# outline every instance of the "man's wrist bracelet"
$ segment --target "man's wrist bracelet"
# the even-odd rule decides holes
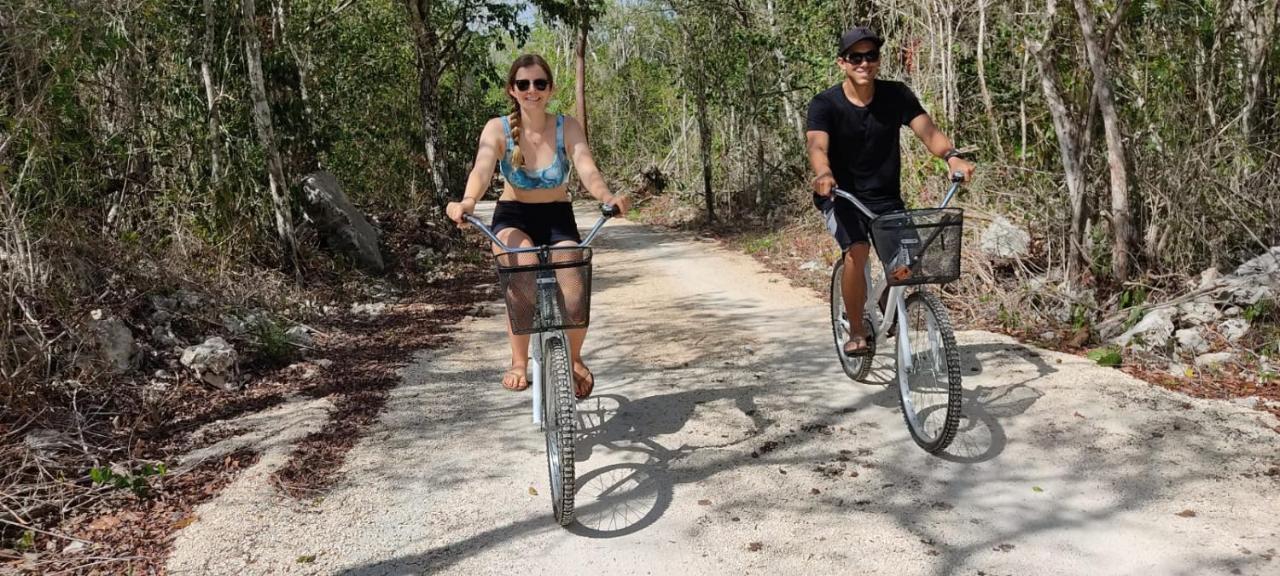
[[[962,157],[962,155],[957,149],[953,148],[943,154],[942,159],[945,161],[949,161],[951,158]]]

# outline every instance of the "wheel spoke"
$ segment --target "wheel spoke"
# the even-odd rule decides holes
[[[954,339],[940,303],[932,295],[922,291],[911,295],[906,302],[907,329],[899,348],[910,362],[910,370],[900,366],[899,383],[904,417],[916,441],[927,450],[936,452],[944,448],[953,436],[958,425],[960,385]]]

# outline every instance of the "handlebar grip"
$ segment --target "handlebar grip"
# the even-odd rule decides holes
[[[963,182],[965,177],[963,172],[958,171],[951,173],[951,182]]]
[[[621,211],[619,207],[613,204],[601,204],[601,212],[603,216],[608,217],[614,217],[620,215]]]

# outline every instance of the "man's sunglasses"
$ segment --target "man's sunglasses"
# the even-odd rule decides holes
[[[524,92],[529,90],[531,84],[537,91],[544,91],[548,89],[551,83],[545,78],[533,79],[535,80],[523,79],[515,80],[514,85],[518,91]]]
[[[879,61],[880,57],[880,53],[877,49],[872,51],[864,52],[847,52],[842,58],[851,65],[858,65],[864,62],[871,63],[875,63]]]

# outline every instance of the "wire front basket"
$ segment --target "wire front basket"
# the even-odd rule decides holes
[[[499,280],[505,301],[512,331],[516,334],[527,334],[562,329],[585,328],[589,325],[591,282],[591,248],[566,246],[562,247],[547,247],[537,252],[508,252],[495,255]]]
[[[871,221],[871,229],[877,253],[883,263],[888,286],[897,286],[946,283],[959,278],[961,262],[961,243],[963,236],[963,210],[959,208],[935,208],[927,209],[896,211],[883,214]]]

